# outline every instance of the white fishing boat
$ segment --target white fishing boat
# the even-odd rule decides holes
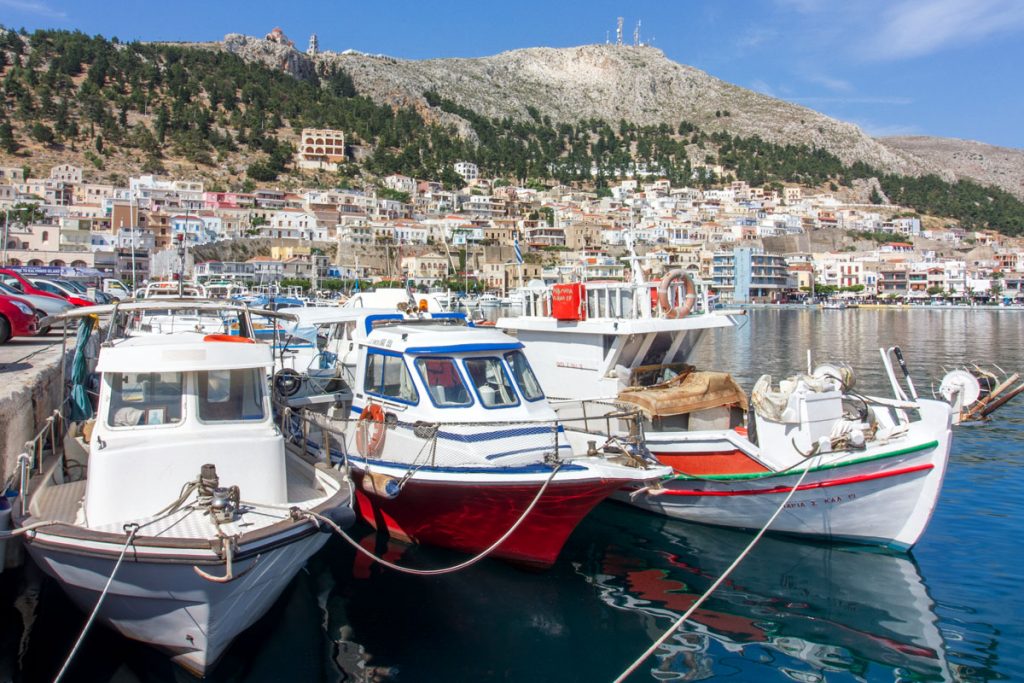
[[[895,394],[891,399],[854,393],[852,373],[826,364],[807,374],[793,377],[774,387],[769,376],[762,377],[752,390],[752,411],[743,427],[747,398],[727,375],[683,370],[674,379],[622,393],[619,399],[641,407],[655,426],[646,433],[648,447],[662,463],[672,465],[676,475],[640,492],[620,492],[619,498],[649,510],[688,521],[759,530],[792,492],[781,513],[771,526],[771,531],[908,549],[919,541],[937,504],[950,453],[952,416],[948,402],[910,397],[897,386],[887,359],[885,365],[893,378]]]
[[[271,347],[253,341],[250,322],[243,309],[238,337],[187,332],[172,335],[136,334],[103,342],[96,367],[100,380],[95,418],[70,424],[62,455],[45,464],[22,459],[22,494],[12,519],[35,563],[56,580],[78,606],[127,637],[145,642],[166,651],[171,659],[198,676],[207,674],[233,639],[265,613],[309,557],[328,540],[313,515],[324,515],[345,527],[352,519],[348,486],[337,470],[287,449],[273,420],[267,378],[272,365]],[[71,396],[84,399],[84,363]],[[86,308],[67,313],[68,318],[91,315]],[[29,478],[31,465],[38,465],[40,473]]]
[[[592,508],[622,486],[654,481],[671,471],[648,460],[635,436],[636,413],[606,405],[601,420],[560,420],[547,401],[517,341],[495,330],[470,328],[461,314],[338,311],[333,322],[321,317],[320,325],[333,325],[337,331],[323,335],[326,340],[343,338],[341,349],[327,341],[319,353],[334,347],[340,368],[336,374],[351,390],[335,393],[326,411],[339,435],[333,454],[352,468],[359,514],[370,524],[398,538],[474,553],[493,552],[493,556],[539,566],[551,565],[571,531]],[[296,425],[290,436],[319,450],[324,442],[319,429],[301,433]],[[293,372],[286,366],[275,378],[275,385],[293,387]],[[294,393],[294,408],[312,408],[307,395]],[[319,366],[317,361],[301,360],[298,365]],[[622,433],[611,437],[611,427]]]
[[[481,307],[497,307],[502,305],[502,299],[492,293],[483,293],[476,300],[476,306]]]

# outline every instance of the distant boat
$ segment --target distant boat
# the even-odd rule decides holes
[[[828,300],[822,303],[822,309],[840,310],[844,310],[850,307],[847,302],[838,300]]]

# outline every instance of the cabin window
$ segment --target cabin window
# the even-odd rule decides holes
[[[418,394],[411,375],[401,355],[387,354],[371,350],[368,355],[364,384],[364,390],[369,394],[409,404],[418,404]]]
[[[197,387],[200,421],[207,422],[262,421],[265,416],[264,393],[265,376],[262,369],[254,368],[206,371],[197,373]]]
[[[472,404],[472,399],[460,373],[454,361],[449,358],[420,358],[415,361],[417,368],[434,404],[438,407],[447,407],[468,406]]]
[[[515,351],[504,355],[514,378],[524,398],[528,401],[535,401],[544,398],[543,391],[523,351]]]
[[[482,404],[487,408],[500,408],[514,406],[519,402],[511,381],[499,358],[468,358],[463,362]]]
[[[108,414],[108,426],[113,427],[147,426],[179,423],[182,418],[182,373],[156,373],[115,373],[107,375],[110,388],[110,406]]]

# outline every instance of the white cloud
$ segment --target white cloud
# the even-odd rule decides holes
[[[62,10],[56,9],[39,0],[0,0],[0,8],[6,8],[17,12],[51,18],[66,18],[67,14]]]
[[[866,42],[865,57],[872,60],[891,60],[918,57],[936,52],[949,47],[973,43],[994,35],[1024,29],[1024,3],[1019,0],[901,0],[882,13],[883,24],[872,39]]]
[[[806,75],[806,80],[811,83],[817,84],[835,92],[851,92],[855,89],[852,84],[845,80],[828,76],[823,74]]]
[[[776,97],[777,96],[773,88],[766,82],[760,79],[757,79],[750,83],[750,89],[765,95]]]

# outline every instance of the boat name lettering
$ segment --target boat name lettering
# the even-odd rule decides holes
[[[784,509],[814,508],[820,505],[832,505],[856,499],[858,497],[854,492],[849,494],[829,496],[815,500],[808,500],[788,503]]]
[[[596,364],[590,361],[570,360],[556,360],[556,367],[587,370],[597,370]]]

